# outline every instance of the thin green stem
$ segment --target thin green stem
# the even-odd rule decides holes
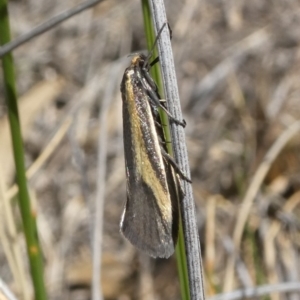
[[[178,242],[176,248],[176,258],[179,277],[181,293],[181,298],[184,300],[190,300],[189,283],[188,272],[186,260],[186,252],[185,247],[183,230],[181,218],[180,219],[179,234],[178,238]]]
[[[24,152],[18,110],[13,58],[11,52],[2,57],[3,76],[5,96],[8,109],[8,116],[10,125],[16,172],[17,183],[19,187],[19,205],[23,222],[25,236],[31,272],[35,293],[35,300],[42,300],[47,299],[46,294],[43,277],[43,270],[42,257],[38,240],[36,221],[36,212],[31,209],[30,200],[27,186],[27,182],[25,173]],[[0,0],[0,44],[3,45],[10,41],[10,32],[7,2],[6,0]]]

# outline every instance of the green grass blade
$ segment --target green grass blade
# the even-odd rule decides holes
[[[33,282],[36,300],[42,300],[47,299],[46,294],[43,277],[43,270],[42,257],[38,240],[36,221],[36,213],[31,208],[29,195],[27,187],[27,182],[25,173],[24,152],[19,118],[15,80],[13,57],[11,53],[9,53],[2,57],[2,64],[5,96],[8,109],[8,116],[10,125],[13,149],[16,171],[17,183],[19,187],[19,203],[23,224],[30,266],[31,274]],[[0,44],[3,45],[10,41],[10,31],[7,4],[7,0],[0,0]]]

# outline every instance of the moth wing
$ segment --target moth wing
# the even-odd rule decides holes
[[[125,73],[121,86],[123,102],[123,112],[124,146],[126,167],[127,187],[127,199],[121,221],[121,231],[128,240],[139,249],[143,250],[151,256],[156,257],[169,257],[174,251],[173,227],[174,219],[172,203],[168,185],[168,178],[166,172],[164,160],[162,156],[160,146],[148,97],[136,76],[133,70],[129,68]]]
[[[128,240],[139,249],[144,251],[153,257],[167,258],[173,254],[175,245],[173,237],[173,229],[172,231],[173,224],[172,220],[168,220],[163,214],[157,203],[157,200],[153,192],[152,188],[147,185],[144,181],[133,183],[129,183],[127,199],[124,210],[121,223],[121,231]],[[169,203],[166,205],[170,205],[170,199],[164,199],[164,201]]]

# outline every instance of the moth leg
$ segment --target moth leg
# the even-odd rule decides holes
[[[186,181],[190,183],[192,183],[191,179],[188,178],[182,171],[178,165],[173,158],[173,157],[168,154],[162,146],[161,148],[161,152],[166,161],[170,163],[170,164],[179,176]]]
[[[180,176],[177,174],[175,174],[176,178],[177,188],[178,186],[177,190],[179,195],[179,199],[183,199],[185,196],[185,194],[180,180]]]
[[[167,109],[167,108],[160,103],[160,99],[152,88],[149,89],[141,79],[142,85],[143,87],[148,94],[149,95],[149,99],[152,105],[159,107],[165,111],[171,121],[185,128],[186,124],[185,120],[182,121],[178,120],[174,117],[171,114]]]
[[[156,64],[158,61],[159,63],[159,57],[157,57],[149,64],[150,68]]]
[[[169,31],[170,39],[171,41],[172,39],[172,30],[169,24],[170,23],[167,23]]]
[[[142,68],[143,74],[147,82],[152,89],[158,94],[158,89],[156,84],[152,77],[150,76],[149,72],[149,68],[145,67],[146,68]]]
[[[161,127],[163,127],[161,123],[157,121],[155,121],[155,125],[161,129],[163,128]]]
[[[167,103],[166,99],[159,99],[159,101],[162,105],[158,106],[160,107],[166,112],[170,120],[179,125],[183,127],[184,129],[186,125],[186,121],[184,119],[181,121],[180,121],[171,115],[165,106],[166,101]]]

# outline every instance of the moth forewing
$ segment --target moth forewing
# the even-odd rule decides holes
[[[174,224],[179,221],[173,219],[178,217],[178,209],[173,201],[170,191],[170,186],[173,194],[173,187],[171,187],[170,170],[170,166],[166,163],[161,151],[160,140],[157,133],[153,112],[153,108],[150,103],[148,94],[145,90],[140,77],[141,71],[136,57],[132,59],[131,66],[125,70],[121,86],[123,105],[123,122],[124,144],[127,184],[127,199],[121,221],[121,230],[126,238],[134,245],[154,257],[169,257],[174,251],[175,244],[174,237]]]

